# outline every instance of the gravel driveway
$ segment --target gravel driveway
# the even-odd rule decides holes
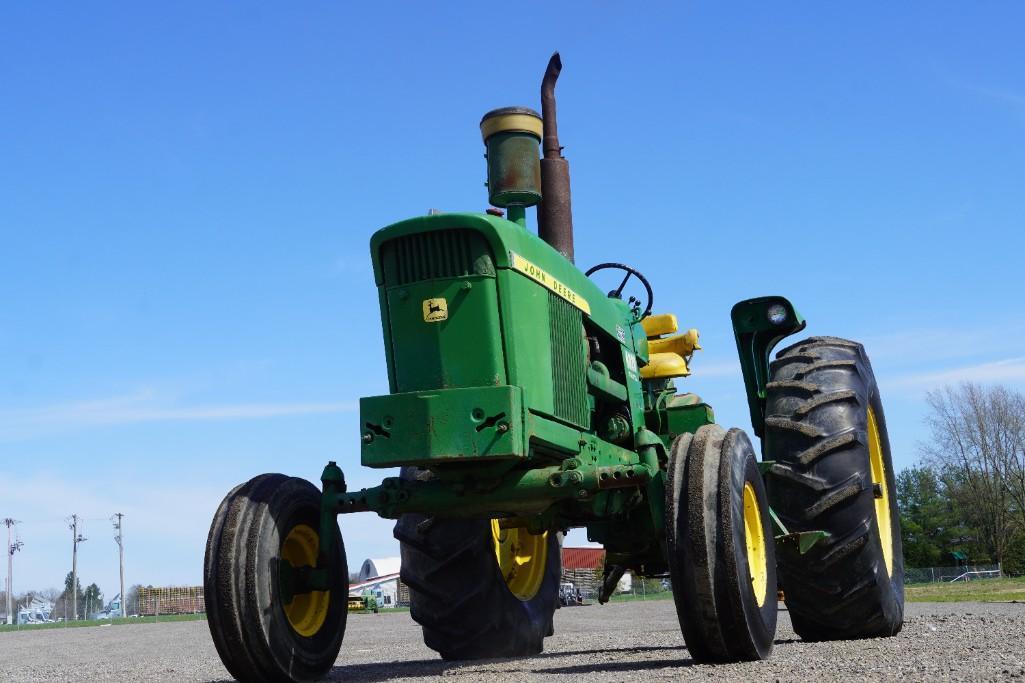
[[[830,680],[986,680],[1025,679],[1025,604],[965,603],[908,603],[905,629],[896,638],[830,643],[803,643],[793,635],[786,612],[781,610],[776,649],[769,661],[717,666],[693,665],[684,646],[671,600],[561,609],[556,613],[556,635],[546,640],[546,652],[531,659],[444,663],[422,644],[419,628],[406,613],[352,616],[343,649],[330,680],[369,681],[410,680],[507,681],[539,680],[638,681],[654,679],[787,680],[818,683]],[[220,681],[228,678],[217,657],[204,621],[0,633],[0,681]]]

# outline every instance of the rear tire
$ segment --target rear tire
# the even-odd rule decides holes
[[[780,351],[770,367],[765,424],[765,458],[775,462],[767,477],[770,504],[790,531],[822,530],[831,534],[802,555],[789,543],[779,554],[779,573],[794,629],[805,640],[830,640],[893,636],[903,624],[903,564],[899,515],[891,454],[879,392],[867,355],[859,343],[831,337],[814,337]]]
[[[219,505],[209,532],[204,562],[204,594],[208,623],[216,649],[231,675],[241,681],[269,682],[317,680],[330,670],[338,655],[346,627],[348,579],[344,548],[338,530],[329,563],[330,590],[296,597],[284,604],[279,577],[282,553],[291,558],[297,553],[315,561],[320,519],[320,491],[306,480],[265,473],[232,490]]]
[[[410,588],[411,617],[423,627],[424,643],[448,660],[531,656],[542,652],[544,637],[553,633],[553,614],[558,604],[561,567],[560,547],[556,533],[548,533],[544,574],[536,594],[525,600],[518,598],[508,587],[498,564],[490,520],[428,518],[418,514],[405,514],[396,523],[394,535],[400,541],[402,581]],[[401,476],[430,478],[429,472],[404,467]]]
[[[724,430],[715,424],[703,426],[693,435],[683,434],[672,443],[666,487],[667,548],[677,613],[688,650],[696,662],[730,662],[766,659],[772,650],[777,618],[776,579],[773,535],[763,483],[751,442],[741,429]]]

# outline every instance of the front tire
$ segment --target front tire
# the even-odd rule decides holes
[[[829,533],[802,556],[793,546],[780,553],[779,573],[794,629],[805,640],[832,640],[893,636],[903,624],[903,562],[899,516],[891,454],[879,392],[869,360],[861,344],[833,337],[814,337],[781,350],[770,366],[765,423],[766,460],[776,461],[767,476],[770,503],[790,532],[821,530]]]
[[[678,617],[688,650],[696,662],[730,662],[766,659],[772,650],[777,618],[776,579],[773,535],[764,487],[751,442],[741,429],[724,430],[715,424],[703,426],[693,435],[683,434],[672,443],[666,486],[666,518],[669,565]]]
[[[417,514],[405,514],[396,523],[394,534],[401,544],[401,579],[410,589],[411,617],[422,626],[425,644],[447,660],[532,656],[542,652],[544,637],[553,633],[553,614],[558,604],[561,567],[560,549],[557,534],[550,532],[542,539],[528,535],[525,529],[502,529],[492,520],[430,518]],[[518,575],[508,570],[511,565],[503,560],[503,546],[507,555],[512,534],[523,534],[522,543],[533,547],[532,559]],[[401,476],[429,478],[431,473],[405,467]]]
[[[317,680],[327,673],[337,658],[345,630],[347,614],[348,579],[344,545],[335,525],[336,538],[328,565],[330,588],[284,598],[281,573],[284,561],[296,568],[316,565],[318,555],[321,493],[306,480],[265,473],[232,490],[219,505],[209,532],[204,563],[204,593],[208,623],[216,649],[229,673],[240,681],[268,682]]]

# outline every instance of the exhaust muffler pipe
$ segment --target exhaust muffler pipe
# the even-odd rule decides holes
[[[541,96],[543,127],[542,142],[543,157],[540,162],[541,170],[541,190],[542,200],[538,208],[539,236],[570,261],[574,261],[573,233],[569,171],[568,161],[562,156],[562,149],[558,138],[555,93],[555,85],[562,68],[560,54],[556,51],[550,59],[541,86]]]

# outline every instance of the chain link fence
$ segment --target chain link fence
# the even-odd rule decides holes
[[[982,564],[978,565],[947,566],[923,568],[905,568],[905,584],[921,584],[937,582],[970,581],[984,579],[1000,578],[1004,576],[1000,564]],[[656,578],[642,579],[634,576],[629,590],[616,593],[614,598],[625,599],[658,599],[666,597],[672,592],[670,581],[666,578]],[[597,599],[597,587],[584,591],[584,599]]]
[[[969,565],[922,568],[905,568],[905,584],[918,584],[936,582],[967,581],[988,578],[1000,578],[1002,574],[999,563],[990,565]]]
[[[630,591],[617,594],[627,599],[661,599],[671,597],[672,593],[671,581],[667,578],[645,578],[633,577],[631,582]]]
[[[617,590],[612,597],[612,601],[627,600],[639,600],[671,598],[672,594],[671,584],[668,578],[642,578],[633,576],[628,572],[626,581],[619,584],[622,589],[625,583],[629,586],[626,590]],[[596,585],[583,591],[581,597],[586,601],[598,601],[598,589]]]

